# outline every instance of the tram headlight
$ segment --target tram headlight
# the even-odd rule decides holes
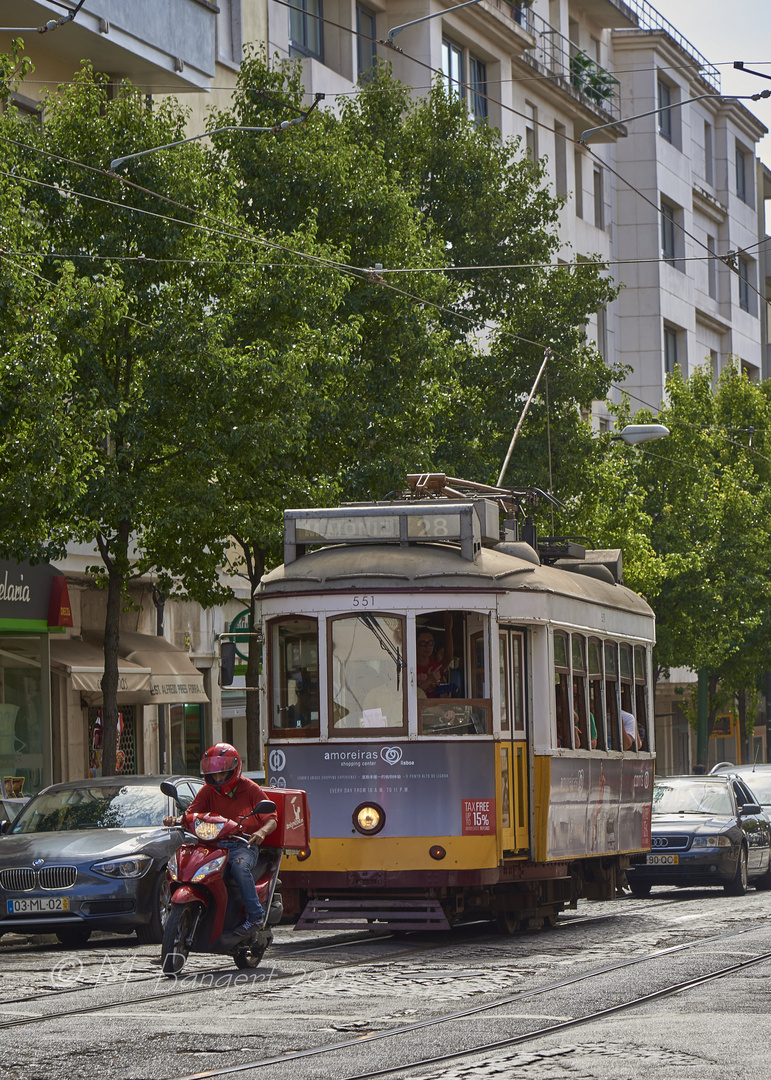
[[[306,848],[297,851],[296,856],[298,861],[305,861],[310,857],[311,853],[311,848]]]
[[[379,805],[372,803],[361,803],[354,811],[352,818],[354,828],[363,835],[373,835],[381,831],[385,823],[385,812]]]
[[[431,858],[438,861],[444,859],[446,855],[446,849],[440,845],[434,845],[429,848],[429,854]]]

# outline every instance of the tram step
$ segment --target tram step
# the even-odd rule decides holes
[[[450,926],[440,903],[434,900],[421,901],[378,898],[355,900],[334,898],[325,900],[313,899],[309,901],[296,925],[296,929],[371,929],[373,923],[387,924],[389,929],[412,930],[449,930]]]

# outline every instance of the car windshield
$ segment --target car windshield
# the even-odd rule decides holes
[[[658,783],[654,785],[653,800],[653,812],[669,814],[676,813],[693,813],[726,816],[732,815],[733,811],[727,784],[717,783],[694,779],[667,783]]]
[[[28,803],[11,828],[11,834],[118,828],[124,828],[161,826],[163,817],[167,810],[167,799],[157,786],[85,783],[81,786],[42,793]]]

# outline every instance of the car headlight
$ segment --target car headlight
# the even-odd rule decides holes
[[[147,855],[137,855],[100,862],[92,865],[91,869],[95,872],[111,878],[138,878],[144,875],[152,863],[151,857]]]
[[[729,847],[733,846],[730,838],[724,835],[711,835],[707,836],[698,836],[693,839],[692,844],[692,848],[706,848]]]
[[[192,882],[197,882],[202,880],[207,876],[222,869],[227,860],[228,855],[223,855],[206,863],[201,867],[191,879]]]

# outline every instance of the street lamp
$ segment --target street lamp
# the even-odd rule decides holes
[[[659,424],[626,425],[619,433],[611,434],[611,441],[623,441],[629,445],[633,445],[666,437],[671,433],[666,426]]]
[[[587,140],[597,133],[606,129],[628,123],[632,121],[654,115],[677,107],[707,99],[722,99],[725,95],[711,93],[675,102],[665,106],[639,114],[621,119],[585,130],[581,134],[578,143],[583,146],[587,146]],[[754,95],[737,96],[727,95],[733,100],[748,100],[755,101],[771,97],[771,91],[766,90]]]
[[[385,43],[389,46],[393,46],[393,38],[403,30],[407,28],[440,16],[444,16],[460,9],[480,2],[480,0],[465,0],[467,1],[454,7],[431,14],[394,27],[389,31],[387,39]]]

